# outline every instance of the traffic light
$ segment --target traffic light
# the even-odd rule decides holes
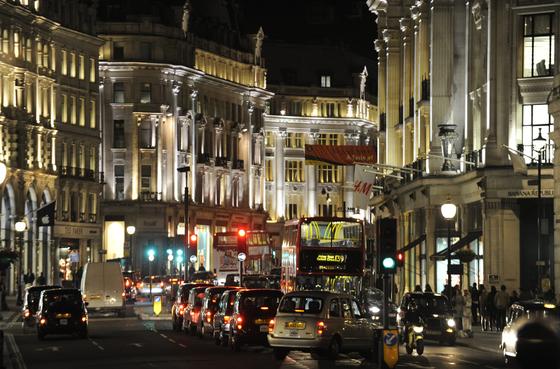
[[[237,249],[238,253],[244,252],[246,255],[247,251],[247,234],[246,230],[240,228],[237,232]]]
[[[377,249],[378,253],[379,269],[381,273],[390,274],[395,273],[397,265],[396,254],[396,219],[388,218],[382,218],[377,223]]]
[[[155,257],[155,250],[153,249],[148,249],[147,253],[148,255],[148,259],[150,262],[154,261]]]
[[[189,248],[191,248],[196,250],[197,249],[198,237],[197,235],[193,233],[193,234],[190,235],[189,240]]]
[[[404,261],[405,257],[403,252],[402,251],[398,251],[396,255],[397,265],[399,267],[403,267],[404,265]]]

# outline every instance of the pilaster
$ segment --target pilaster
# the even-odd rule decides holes
[[[554,214],[554,242],[553,257],[552,274],[554,279],[553,283],[556,293],[556,300],[559,301],[560,297],[560,74],[557,74],[554,79],[554,87],[549,98],[549,113],[554,117],[554,131],[549,134],[549,136],[554,142]]]
[[[397,151],[401,145],[397,142],[398,138],[395,127],[399,122],[400,83],[401,57],[401,41],[399,29],[385,29],[383,32],[383,37],[386,44],[386,92],[386,117],[386,164],[399,166],[398,165],[402,164],[397,162],[398,156]]]

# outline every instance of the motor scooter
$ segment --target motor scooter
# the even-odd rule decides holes
[[[418,322],[411,323],[407,328],[405,346],[407,354],[411,355],[415,349],[418,355],[422,355],[424,351],[424,338],[423,334],[424,328],[421,318]]]

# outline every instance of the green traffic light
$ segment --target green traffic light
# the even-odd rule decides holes
[[[395,259],[390,257],[387,257],[382,260],[382,264],[385,269],[394,269],[396,265]]]
[[[155,255],[155,250],[153,249],[149,249],[148,252],[148,256],[154,257]]]

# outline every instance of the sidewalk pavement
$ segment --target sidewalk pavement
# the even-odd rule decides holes
[[[498,354],[502,354],[502,351],[499,347],[501,340],[501,332],[495,331],[482,331],[480,326],[473,326],[473,336],[472,338],[457,336],[457,344],[468,346],[477,349]]]
[[[22,307],[16,305],[16,295],[7,295],[6,298],[6,302],[8,306],[8,310],[0,311],[0,323],[7,324],[10,322],[17,320],[20,316]]]

